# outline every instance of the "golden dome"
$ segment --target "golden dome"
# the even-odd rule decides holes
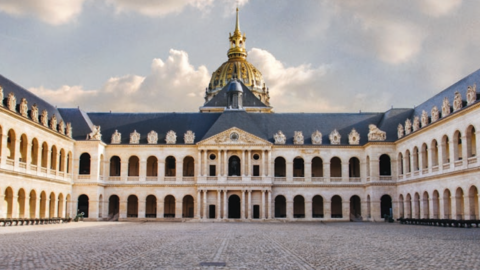
[[[246,60],[247,56],[247,52],[245,46],[246,35],[241,33],[239,25],[238,9],[237,7],[236,24],[234,33],[229,35],[230,47],[227,53],[229,60],[224,63],[213,73],[208,87],[206,92],[205,103],[206,103],[210,100],[233,79],[236,79],[240,81],[246,86],[264,103],[268,102],[268,95],[261,72]]]

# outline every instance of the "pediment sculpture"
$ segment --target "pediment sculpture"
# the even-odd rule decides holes
[[[3,106],[4,95],[3,91],[3,87],[0,86],[0,106]]]
[[[25,117],[28,117],[28,105],[27,105],[28,103],[26,99],[27,98],[22,98],[21,101],[19,108],[20,112],[21,115]]]
[[[349,144],[352,145],[358,145],[360,141],[360,134],[353,128],[351,132],[349,134]]]
[[[118,130],[114,130],[116,131],[112,134],[111,140],[111,144],[120,144],[121,142],[121,133],[118,132]]]
[[[397,133],[398,139],[402,138],[404,135],[404,129],[402,124],[399,124],[397,128]]]
[[[450,104],[448,99],[446,96],[443,101],[442,108],[442,117],[448,116],[450,114],[451,110]]]
[[[463,104],[462,98],[460,92],[456,91],[455,94],[455,95],[453,103],[453,108],[454,112],[458,111],[459,110],[462,108]]]
[[[148,144],[157,144],[158,142],[158,133],[153,130],[147,134],[147,140]]]
[[[411,120],[409,119],[407,119],[405,123],[405,135],[409,135],[411,133],[412,125]]]
[[[60,120],[59,125],[58,123],[59,128],[59,132],[64,135],[65,135],[65,125],[63,120]]]
[[[139,144],[140,140],[140,133],[138,133],[135,129],[133,133],[130,133],[130,139],[129,143],[132,144]]]
[[[285,144],[286,142],[286,136],[284,135],[282,131],[278,131],[274,136],[275,144]]]
[[[304,137],[302,131],[296,131],[295,130],[294,135],[293,141],[295,145],[300,145],[304,144]]]
[[[312,144],[317,145],[321,145],[322,143],[322,133],[320,133],[317,129],[313,134],[312,132],[311,141],[312,139]]]
[[[169,130],[171,131],[167,132],[165,140],[167,144],[175,144],[176,142],[176,138],[177,138],[176,134],[173,130]]]
[[[432,123],[437,121],[439,118],[439,111],[437,106],[434,106],[431,111],[431,121]]]
[[[184,143],[187,144],[193,144],[195,139],[195,133],[194,133],[190,130],[188,130],[184,135]]]
[[[46,127],[48,127],[48,112],[44,109],[42,112],[40,122],[41,120],[42,125]]]
[[[215,138],[215,142],[218,143],[226,142],[228,139],[229,138],[227,134],[223,133],[225,134],[222,134],[218,136]]]
[[[57,119],[55,114],[54,114],[51,119],[50,122],[50,128],[55,131],[57,131]]]
[[[477,99],[476,88],[476,84],[472,85],[474,86],[468,86],[467,91],[467,95],[466,93],[467,99],[467,105],[473,104],[476,100]]]
[[[335,129],[334,129],[329,136],[330,142],[330,144],[335,145],[339,145],[341,141],[339,140],[341,140],[341,136],[339,132]]]
[[[240,136],[240,140],[244,142],[250,143],[254,143],[255,141],[252,137],[244,133],[241,133]]]
[[[13,92],[9,93],[9,94],[7,98],[7,105],[9,110],[14,111],[16,110],[16,98]]]
[[[87,140],[101,140],[101,127],[99,126],[93,125],[91,133],[87,134]]]
[[[70,137],[71,139],[72,137],[72,126],[70,122],[68,122],[66,126],[66,136]]]
[[[420,120],[418,116],[414,116],[413,124],[412,127],[414,132],[420,129]]]
[[[424,110],[422,111],[421,122],[421,126],[424,127],[428,125],[428,113]]]
[[[386,133],[385,131],[381,131],[376,125],[372,124],[370,124],[369,127],[368,140],[371,141],[385,141],[386,139]]]

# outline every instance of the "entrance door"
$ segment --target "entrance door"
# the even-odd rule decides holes
[[[214,219],[216,216],[216,209],[215,205],[209,205],[209,217],[210,219]]]
[[[253,218],[255,219],[259,219],[260,217],[260,212],[259,205],[254,205],[253,208]]]
[[[232,195],[229,197],[228,204],[228,218],[235,219],[239,219],[240,217],[241,212],[240,209],[240,198],[236,195]]]

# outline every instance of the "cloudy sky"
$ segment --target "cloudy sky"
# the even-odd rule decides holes
[[[414,107],[457,81],[480,68],[480,1],[444,0],[407,0],[403,1],[373,0],[299,0],[79,0],[0,0],[0,74],[35,93],[58,107],[80,107],[87,111],[103,111],[156,112],[161,111],[196,112],[203,103],[203,96],[212,72],[227,60],[228,34],[234,30],[235,8],[239,4],[241,29],[247,36],[248,60],[262,72],[271,94],[271,103],[277,112],[333,112],[384,111],[392,107]]]

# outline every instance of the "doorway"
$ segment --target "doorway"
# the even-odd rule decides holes
[[[239,196],[235,195],[231,195],[229,198],[228,203],[228,218],[233,219],[239,219],[241,215],[240,214],[240,200]]]

